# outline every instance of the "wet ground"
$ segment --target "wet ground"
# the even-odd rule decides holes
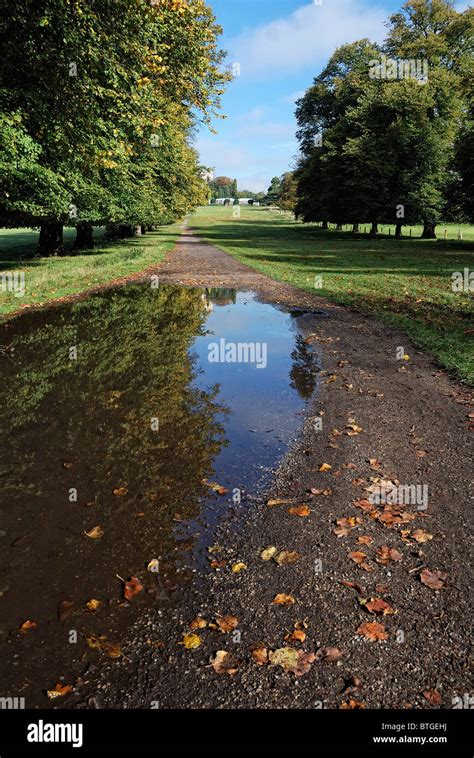
[[[470,520],[471,423],[468,392],[399,334],[366,317],[262,276],[186,231],[178,247],[158,269],[160,288],[136,299],[131,285],[106,297],[76,302],[77,318],[55,329],[53,314],[42,312],[31,335],[14,321],[0,341],[7,346],[23,329],[21,357],[6,352],[9,394],[1,409],[9,425],[4,471],[8,484],[5,513],[16,531],[3,535],[9,556],[2,571],[0,663],[7,692],[27,696],[27,706],[45,705],[43,690],[59,682],[74,689],[51,702],[58,707],[210,708],[457,707],[469,697],[470,581],[468,570]],[[274,305],[270,312],[284,335],[271,392],[256,365],[243,367],[238,380],[237,364],[215,364],[200,373],[210,341],[218,342],[225,318],[224,338],[231,343],[233,312],[241,314],[247,335],[265,333],[265,308]],[[428,486],[428,509],[366,507],[371,488],[382,481]],[[259,381],[257,418],[238,412],[246,394],[254,391]],[[124,602],[122,580],[137,575],[145,589]],[[298,554],[291,562],[262,559],[262,550],[270,547]],[[75,363],[63,369],[71,346],[83,344],[81,377]],[[25,614],[38,625],[22,634],[16,628]],[[163,284],[189,285],[176,300]],[[146,571],[146,561],[160,555],[160,573]],[[90,596],[103,601],[95,613],[83,608]],[[97,525],[105,532],[96,540],[82,534]],[[404,345],[410,361],[396,361],[397,346]],[[222,616],[232,616],[231,631],[222,630]],[[149,428],[151,417],[159,420],[159,436]],[[67,498],[79,481],[77,504]],[[228,289],[213,299],[211,287]],[[220,494],[208,484],[230,490]],[[268,499],[285,501],[269,507]]]
[[[193,572],[211,571],[209,549],[218,523],[268,486],[272,472],[300,428],[305,404],[315,391],[318,372],[317,353],[305,344],[298,326],[299,316],[258,300],[254,293],[225,289],[195,289],[163,284],[158,289],[138,283],[61,308],[22,316],[3,328],[1,427],[6,449],[2,462],[2,496],[0,572],[0,667],[4,690],[26,698],[27,708],[45,705],[44,692],[63,677],[76,679],[82,670],[84,640],[96,631],[117,638],[143,608],[140,604],[123,602],[123,580],[136,575],[147,586],[149,602],[172,599],[177,584],[188,581]],[[225,345],[248,346],[236,363]],[[156,557],[161,571],[147,574],[146,565]],[[97,611],[87,609],[90,599],[101,601]],[[100,612],[100,631],[95,617]]]

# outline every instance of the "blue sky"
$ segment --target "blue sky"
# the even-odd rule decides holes
[[[201,128],[196,141],[203,165],[215,166],[215,174],[237,178],[239,189],[266,190],[272,177],[290,169],[297,150],[295,135],[294,100],[301,95],[324,66],[334,49],[342,44],[365,37],[382,42],[386,32],[385,23],[390,14],[400,9],[403,0],[283,0],[207,0],[223,29],[221,47],[228,51],[227,64],[239,63],[240,75],[231,82],[222,100],[222,112],[227,118],[214,123],[217,135]],[[455,5],[460,10],[469,4],[461,1]]]

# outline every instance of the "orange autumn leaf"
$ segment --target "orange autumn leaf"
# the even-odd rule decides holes
[[[288,511],[291,514],[301,517],[306,517],[310,515],[310,508],[306,505],[300,505],[302,506],[297,506],[289,508]]]
[[[64,685],[57,683],[53,689],[47,691],[47,696],[50,700],[58,697],[62,697],[72,692],[72,685]]]
[[[138,578],[134,576],[129,580],[124,583],[124,596],[126,600],[130,600],[137,594],[143,590],[143,586]]]
[[[19,629],[21,633],[25,634],[34,629],[37,627],[37,623],[33,621],[29,620],[27,620],[21,624]]]
[[[284,593],[280,593],[275,596],[275,597],[272,603],[272,604],[285,605],[291,605],[295,603],[295,598],[292,596]]]
[[[365,608],[371,613],[378,614],[387,615],[395,613],[394,608],[390,604],[383,600],[375,597],[370,599],[370,601],[365,604]]]
[[[113,494],[120,497],[124,496],[128,493],[128,489],[125,487],[118,487],[113,490]]]
[[[379,641],[388,639],[388,634],[385,630],[385,627],[381,624],[377,622],[365,622],[359,626],[356,633],[360,635],[365,637],[371,641]]]
[[[438,590],[444,587],[447,574],[443,572],[437,570],[423,569],[420,573],[420,579],[423,584],[430,588],[434,590]]]
[[[262,645],[258,645],[253,648],[251,655],[254,661],[257,665],[264,665],[268,663],[268,652],[266,648]]]
[[[237,617],[230,615],[223,616],[219,616],[216,618],[216,622],[221,632],[226,633],[231,631],[235,629],[238,625],[238,621]]]

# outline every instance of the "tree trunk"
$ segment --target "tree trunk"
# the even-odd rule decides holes
[[[423,239],[436,239],[435,229],[436,223],[432,221],[425,221],[422,236]]]
[[[38,247],[38,255],[45,257],[57,255],[64,255],[63,234],[63,225],[61,222],[53,221],[46,221],[41,224]]]
[[[141,233],[142,235],[146,233],[147,230],[145,225],[142,224],[141,227]]]
[[[358,233],[359,231],[359,225],[358,223],[354,223],[352,226],[352,228],[351,232],[354,233]]]
[[[377,234],[378,230],[378,226],[377,222],[372,222],[371,226],[370,233],[371,236],[375,236]]]
[[[76,239],[74,245],[75,248],[83,248],[92,249],[94,248],[93,235],[93,227],[90,223],[85,221],[77,222],[76,231]]]
[[[323,230],[327,230],[328,228],[328,221],[323,221],[322,224],[322,228]]]
[[[400,238],[402,233],[402,226],[404,226],[400,223],[397,223],[396,226],[395,232],[395,236],[396,238]]]

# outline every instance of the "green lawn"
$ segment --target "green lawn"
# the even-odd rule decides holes
[[[7,272],[24,272],[25,290],[23,297],[1,287],[3,280],[0,280],[0,315],[4,316],[29,305],[42,303],[85,290],[140,271],[161,261],[168,250],[173,247],[180,232],[179,224],[162,227],[141,237],[114,242],[104,242],[102,229],[95,229],[96,249],[74,253],[72,249],[75,233],[73,229],[65,229],[65,245],[71,254],[63,257],[41,258],[31,258],[35,251],[39,233],[24,229],[0,230],[0,274]]]
[[[233,208],[208,206],[199,208],[190,221],[200,236],[266,275],[374,315],[390,325],[398,327],[408,334],[416,344],[432,353],[440,363],[468,382],[474,382],[473,339],[473,292],[453,292],[451,275],[466,268],[474,271],[474,227],[444,224],[438,227],[439,241],[415,239],[421,232],[421,227],[414,227],[410,238],[408,229],[404,229],[404,239],[400,241],[388,236],[372,239],[363,234],[355,236],[349,232],[323,231],[315,225],[295,223],[289,215],[263,208],[241,208],[241,218],[233,218]],[[315,289],[316,276],[322,276],[322,288]],[[448,229],[448,240],[444,242],[444,229]],[[459,228],[464,240],[457,241]]]

